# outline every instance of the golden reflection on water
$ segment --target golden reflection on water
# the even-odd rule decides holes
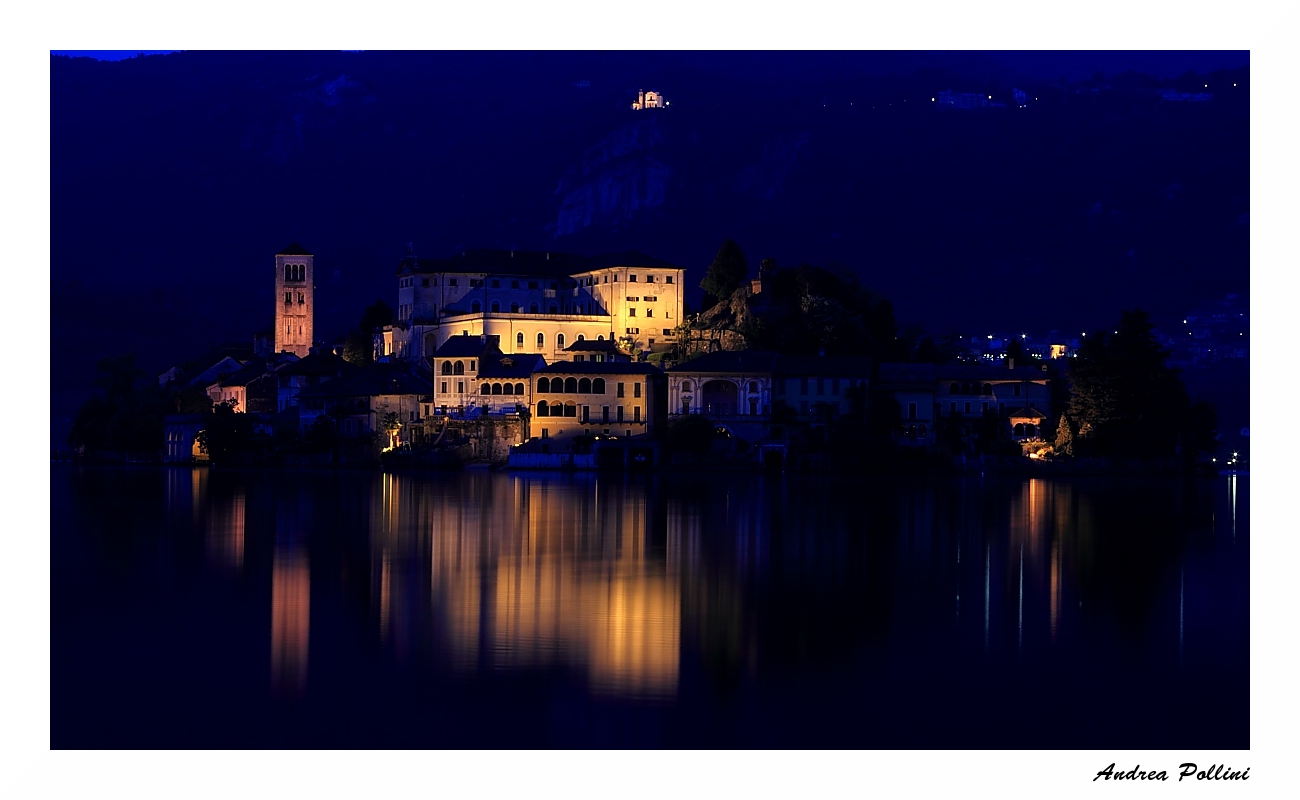
[[[210,507],[209,519],[206,538],[209,557],[213,563],[239,571],[243,567],[246,526],[246,512],[245,497],[242,488],[237,488],[228,503],[213,503]]]
[[[275,550],[272,583],[271,668],[273,687],[286,693],[297,694],[304,690],[307,674],[310,620],[310,576],[308,560],[302,549],[285,547]]]
[[[433,492],[415,490],[409,477],[384,475],[379,505],[372,513],[372,547],[381,563],[381,625],[401,624],[395,617],[412,612],[413,604],[392,599],[420,592],[413,571],[389,566],[389,559],[428,559],[428,606],[451,662],[467,668],[524,669],[555,666],[583,669],[595,692],[625,696],[658,696],[676,693],[681,631],[681,592],[676,549],[667,542],[665,521],[660,518],[658,547],[652,545],[651,515],[644,486],[585,481],[552,484],[519,477],[507,482],[462,483],[471,496],[444,503]]]

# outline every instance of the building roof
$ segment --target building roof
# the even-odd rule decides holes
[[[499,335],[481,335],[461,334],[448,338],[434,353],[434,358],[479,358],[486,352],[499,350]]]
[[[1022,407],[1007,411],[1006,415],[1008,419],[1012,418],[1035,419],[1047,419],[1047,414],[1040,410],[1027,407]]]
[[[854,377],[869,377],[871,369],[871,359],[867,357],[851,356],[792,356],[780,355],[777,360],[775,373],[782,375],[803,375],[825,377],[837,376]]]
[[[495,359],[487,359],[482,362],[478,371],[478,378],[518,378],[525,379],[540,368],[546,366],[545,358],[540,354],[521,353],[517,354],[506,355]]]
[[[663,260],[646,255],[638,251],[626,251],[618,253],[598,256],[585,259],[580,269],[573,272],[580,272],[617,267],[629,267],[667,269],[680,270],[682,267]]]
[[[558,361],[535,370],[533,374],[560,374],[589,375],[636,374],[640,375],[663,374],[662,370],[650,363],[638,362],[596,362],[586,361],[582,362]]]
[[[1041,365],[1029,365],[1010,368],[1003,364],[975,364],[959,365],[938,365],[934,367],[937,381],[969,380],[992,381],[1019,380],[1047,380],[1048,376]]]
[[[266,362],[260,358],[253,358],[241,368],[232,373],[228,373],[219,378],[216,383],[223,387],[236,386],[246,386],[266,374],[267,369]]]
[[[577,341],[565,348],[565,352],[585,353],[590,352],[607,352],[614,353],[619,352],[616,342],[612,339],[606,340],[581,340]]]
[[[276,255],[314,255],[302,246],[302,245],[295,241],[285,248],[279,251]]]
[[[746,349],[737,351],[720,351],[706,354],[669,368],[668,372],[679,373],[772,373],[776,367],[778,355],[772,352]]]
[[[321,376],[328,375],[336,377],[354,371],[359,368],[340,357],[330,352],[313,351],[298,360],[286,363],[276,369],[277,374],[289,376],[299,375],[306,376]]]
[[[302,390],[298,396],[302,398],[360,397],[397,394],[427,396],[432,394],[432,380],[404,364],[383,364],[375,363],[359,369],[351,374]]]

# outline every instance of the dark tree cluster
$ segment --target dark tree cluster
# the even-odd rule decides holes
[[[184,405],[187,410],[202,406],[202,401],[188,396],[171,396],[154,382],[146,380],[145,373],[137,367],[135,356],[128,354],[99,360],[94,380],[95,392],[78,410],[67,441],[72,448],[83,448],[88,451],[155,452],[163,448],[163,418],[170,413],[176,413],[177,403]]]
[[[1192,402],[1176,368],[1167,367],[1168,352],[1157,341],[1148,314],[1139,310],[1122,312],[1118,326],[1112,333],[1098,332],[1086,338],[1069,370],[1070,392],[1064,420],[1058,426],[1057,443],[1073,455],[1133,458],[1164,458],[1180,454],[1190,460],[1200,453],[1212,453],[1216,445],[1216,412],[1212,405],[1201,400]]]
[[[375,330],[393,322],[394,315],[392,309],[381,299],[367,307],[358,324],[348,335],[345,342],[343,357],[350,363],[363,365],[373,362],[374,352],[372,334]]]

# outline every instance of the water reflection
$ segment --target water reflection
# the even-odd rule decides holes
[[[1193,670],[1205,626],[1224,618],[1206,613],[1207,567],[1187,564],[1187,551],[1213,539],[1216,501],[1233,544],[1245,513],[1245,479],[1230,477],[1205,488],[1182,482],[991,480],[918,481],[778,480],[746,476],[650,477],[524,474],[229,473],[170,469],[156,476],[165,535],[161,569],[168,574],[192,554],[218,585],[242,586],[256,598],[264,622],[269,589],[269,673],[277,694],[309,694],[308,665],[314,639],[313,673],[327,677],[340,660],[373,652],[412,675],[551,676],[579,682],[592,697],[676,700],[692,679],[727,694],[799,671],[850,663],[864,651],[937,647],[936,661],[1029,666],[1054,651],[1085,659],[1089,650],[1135,643]],[[121,500],[145,495],[130,474],[86,472],[73,495],[86,530],[102,529],[119,562],[144,552],[126,538],[151,529],[146,504]]]
[[[302,692],[306,684],[310,625],[310,573],[307,556],[299,547],[285,547],[276,549],[272,579],[271,624],[271,668],[272,684],[275,689],[286,694],[297,694]]]

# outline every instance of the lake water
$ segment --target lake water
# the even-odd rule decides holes
[[[51,593],[52,747],[231,747],[515,748],[520,747],[1040,748],[1245,749],[1249,743],[1249,477],[1181,480],[902,479],[722,475],[638,476],[542,473],[404,474],[52,467]]]

